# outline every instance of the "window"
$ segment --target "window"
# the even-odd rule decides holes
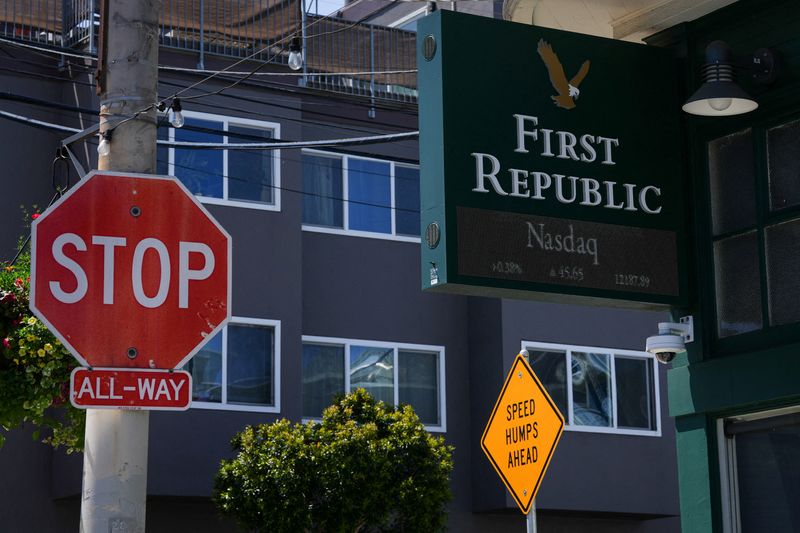
[[[531,366],[558,408],[564,416],[567,430],[623,433],[628,434],[660,436],[659,389],[657,379],[657,363],[651,354],[644,352],[523,341],[522,348],[529,351]]]
[[[791,119],[764,126],[755,126],[712,138],[707,144],[708,170],[708,185],[710,200],[710,252],[713,258],[717,338],[723,339],[751,332],[764,332],[779,327],[800,322],[800,287],[796,282],[800,269],[800,256],[795,252],[800,233],[800,155],[800,119]],[[739,340],[731,339],[731,346]]]
[[[420,228],[419,205],[419,167],[389,161],[315,151],[304,150],[302,156],[303,188],[303,221],[305,230],[329,232],[344,232],[361,236],[380,237],[419,242]]]
[[[303,418],[320,418],[323,410],[332,403],[335,396],[359,388],[364,388],[376,399],[392,405],[410,404],[427,428],[436,431],[446,431],[444,369],[444,348],[440,346],[430,346],[406,344],[393,344],[369,341],[303,336],[302,374]]]
[[[800,497],[800,407],[782,409],[717,420],[723,515],[723,531],[735,533],[753,531],[797,531],[800,524],[800,508],[796,504]]]
[[[280,366],[280,322],[271,320],[235,317],[218,333],[184,366],[192,374],[193,386],[192,407],[248,411],[279,412],[280,388],[279,384]]]
[[[203,202],[260,209],[280,210],[279,150],[208,150],[158,146],[158,173],[176,176],[193,193]],[[158,138],[179,141],[219,143],[261,143],[280,136],[280,124],[184,111],[185,125],[179,129],[169,127],[168,123],[159,127]]]

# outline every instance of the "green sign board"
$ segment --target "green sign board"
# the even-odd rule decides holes
[[[676,60],[665,49],[472,16],[440,10],[418,24],[418,67],[420,138],[423,289],[476,295],[546,299],[587,303],[621,302],[630,306],[655,307],[686,304],[685,186],[681,160],[679,81]]]

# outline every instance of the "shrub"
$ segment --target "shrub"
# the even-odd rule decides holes
[[[320,423],[293,424],[286,420],[246,428],[232,439],[232,443],[238,454],[233,460],[223,461],[215,482],[215,501],[222,512],[235,518],[242,527],[261,532],[294,532],[441,531],[445,524],[444,506],[450,500],[449,475],[452,470],[452,447],[445,444],[443,437],[435,437],[428,433],[410,405],[396,408],[374,400],[366,391],[360,389],[339,399],[325,411]]]

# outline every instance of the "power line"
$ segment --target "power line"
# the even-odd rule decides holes
[[[0,116],[39,127],[75,133],[82,131],[78,129],[54,124],[18,115],[3,111],[0,111]],[[338,200],[345,202],[394,210],[413,212],[418,212],[418,210],[414,210],[341,198],[311,193],[285,187],[270,185],[271,188],[275,189],[299,194],[303,194]],[[234,179],[238,181],[247,182],[251,181],[243,178],[228,175],[213,173],[196,168],[181,165],[177,165],[173,162],[173,166],[177,166],[198,172],[229,179]],[[180,146],[186,144],[194,145],[201,144],[218,144],[216,143],[186,143],[170,141],[158,140],[158,144],[169,146]],[[247,144],[237,143],[241,146],[246,146]],[[284,145],[273,146],[279,148]],[[162,163],[168,163],[161,160]]]
[[[178,97],[187,91],[195,88],[217,76],[218,74],[227,72],[232,68],[249,60],[260,54],[269,48],[283,44],[291,38],[287,36],[273,43],[267,45],[245,57],[229,65],[220,72],[212,74],[182,90],[172,95],[172,98]],[[234,82],[230,85],[213,92],[202,95],[195,95],[190,98],[193,98],[218,94],[227,89],[235,86],[244,81],[261,69],[264,65],[263,64],[258,66],[242,78]],[[331,15],[326,15],[305,26],[305,30],[329,18]],[[364,0],[356,0],[351,3],[354,6],[359,4]],[[278,56],[276,52],[266,61],[268,62]],[[184,97],[185,100],[191,97]]]
[[[400,211],[412,213],[419,213],[419,209],[412,209],[373,203],[363,201],[347,199],[340,197],[314,193],[282,186],[277,186],[273,184],[261,183],[262,186],[266,186],[272,189],[287,192],[326,199],[331,199],[341,201],[346,204],[354,204],[387,209],[394,211]],[[234,175],[218,173],[178,164],[173,162],[172,165],[181,168],[208,175],[245,183],[252,183],[251,180]],[[167,165],[170,164],[162,159],[157,162]]]
[[[41,106],[55,110],[51,114],[67,118],[73,118],[72,114],[66,112],[83,113],[90,113],[89,124],[97,125],[98,121],[92,110],[66,104],[62,104],[6,92],[8,93],[0,93],[0,98],[16,102],[21,105],[36,106]],[[191,123],[192,117],[180,130],[173,130],[177,132],[192,131],[222,137],[257,140],[262,141],[265,137],[256,135],[250,135],[240,132],[235,132],[201,126]],[[330,153],[341,153],[349,155],[374,158],[376,154],[367,152],[367,153],[345,149],[334,151]],[[392,160],[402,164],[417,164],[416,159],[392,157]],[[166,115],[159,118],[159,127],[173,128],[166,123]],[[220,116],[220,118],[227,119],[235,125],[237,117]],[[282,153],[282,160],[297,161]],[[270,130],[269,126],[263,126],[265,131]],[[360,131],[353,128],[343,128],[355,131]],[[409,142],[402,140],[396,140],[393,142]],[[371,130],[366,133],[375,133]],[[297,122],[303,123],[302,119]]]
[[[180,141],[158,140],[156,144],[181,148],[247,150],[293,148],[299,148],[325,146],[345,146],[355,144],[366,144],[377,143],[405,138],[410,138],[418,136],[418,131],[368,136],[310,141],[292,141],[265,143],[209,143]],[[38,120],[4,111],[0,111],[0,116],[16,121],[48,129],[73,133],[78,133],[82,131],[76,128],[69,127]]]
[[[38,105],[49,108],[88,114],[94,117],[96,113],[91,109],[34,98],[9,92],[4,93],[0,92],[0,99],[4,99],[30,105]],[[369,130],[349,127],[345,125],[332,125],[327,123],[288,117],[278,117],[273,115],[262,113],[258,113],[262,116],[276,120],[296,122],[302,124],[313,124],[327,127],[336,130],[347,130],[362,133],[374,134],[375,130]],[[194,131],[200,131],[207,132],[212,134],[221,132],[224,133],[224,130],[215,130],[187,124],[185,128]],[[210,104],[203,104],[208,107],[212,107],[243,112],[247,112],[248,110]],[[224,118],[234,122],[237,117],[233,116],[224,116]],[[293,108],[290,106],[279,106],[294,110],[302,110],[299,108]],[[98,123],[95,119],[91,123]],[[402,138],[397,140],[402,143]]]
[[[159,65],[158,70],[172,71],[199,74],[223,74],[239,76],[245,76],[249,74],[254,76],[287,77],[316,76],[358,76],[377,75],[410,74],[417,73],[419,69],[397,69],[333,72],[264,72],[238,71],[224,70],[201,69],[163,65]],[[84,55],[36,46],[21,42],[10,40],[0,37],[0,42],[14,46],[46,52],[53,55],[58,55],[93,61],[98,59],[92,55]],[[76,63],[70,63],[71,65],[85,69],[85,72],[91,72],[94,68]],[[32,62],[17,58],[11,57],[9,58],[31,64]],[[306,37],[308,38],[317,37],[325,33]],[[266,64],[274,64],[267,61]]]
[[[252,75],[257,76],[293,77],[310,76],[356,76],[379,75],[402,74],[417,73],[419,69],[396,69],[394,70],[360,71],[346,72],[334,72],[316,73],[318,72],[304,73],[299,71],[295,72],[257,72]],[[247,71],[223,71],[203,69],[197,69],[159,65],[159,70],[182,72],[198,74],[213,73],[223,73],[227,75],[248,75]]]
[[[344,118],[340,115],[319,111],[271,103],[267,96],[263,99],[255,97],[239,95],[223,94],[222,97],[249,103],[254,103],[282,109],[286,109],[294,111],[302,111],[322,117],[329,117],[340,121]],[[367,124],[374,126],[375,125],[387,126],[392,127],[392,125],[382,122],[377,122],[371,119],[347,118],[349,121]],[[160,83],[166,85],[181,86],[175,82],[161,81]],[[417,116],[416,112],[411,113],[404,113],[410,115]],[[282,88],[275,88],[275,90],[287,90]],[[209,105],[204,102],[201,105]],[[271,86],[266,87],[273,88]]]

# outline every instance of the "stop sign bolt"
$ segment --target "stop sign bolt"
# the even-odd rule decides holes
[[[133,359],[137,357],[138,353],[137,349],[134,347],[130,347],[127,351],[127,356],[131,359]]]
[[[132,206],[130,209],[130,211],[131,215],[135,217],[139,217],[141,213],[141,208],[137,206]]]

